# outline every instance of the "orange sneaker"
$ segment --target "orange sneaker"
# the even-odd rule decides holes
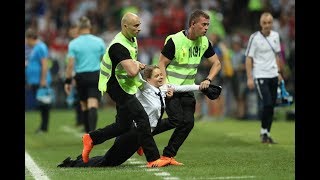
[[[174,159],[174,157],[169,158],[171,157],[161,156],[161,159],[168,160],[170,161],[170,165],[173,165],[180,166],[185,164],[179,162]]]
[[[144,154],[143,150],[144,149],[140,146],[138,150],[137,149],[137,153],[140,157],[141,156]]]
[[[162,167],[166,166],[171,162],[168,160],[159,158],[159,159],[156,160],[151,162],[148,162],[147,165],[148,168],[158,167]]]
[[[91,149],[92,151],[93,146],[93,142],[89,134],[84,134],[82,138],[83,145],[82,158],[83,162],[86,163],[89,161],[89,156]]]

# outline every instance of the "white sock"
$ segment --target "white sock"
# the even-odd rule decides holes
[[[268,134],[268,133],[267,129],[265,129],[261,128],[260,132],[261,136],[263,134]]]

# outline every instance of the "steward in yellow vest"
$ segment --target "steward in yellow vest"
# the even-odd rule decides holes
[[[195,79],[200,61],[204,58],[208,60],[210,64],[212,64],[210,71],[206,78],[200,84],[200,90],[204,90],[208,88],[211,82],[221,69],[221,64],[213,49],[212,45],[205,35],[208,30],[210,20],[210,16],[205,12],[200,10],[196,10],[189,16],[189,28],[167,37],[159,58],[159,66],[163,75],[166,77],[166,83],[177,85],[188,85],[195,84]],[[177,155],[177,153],[180,147],[186,139],[194,126],[194,116],[196,101],[193,92],[187,92],[177,93],[175,92],[172,98],[169,99],[166,104],[166,112],[168,116],[168,120],[163,120],[159,126],[162,131],[156,133],[160,133],[169,129],[175,128],[167,146],[165,148],[163,152],[163,156],[171,158]]]
[[[117,34],[109,45],[100,64],[100,71],[98,88],[102,94],[106,92],[108,93],[111,99],[115,101],[117,113],[115,122],[102,128],[90,132],[82,137],[84,146],[82,153],[82,158],[84,162],[89,162],[89,154],[94,145],[102,143],[107,140],[121,135],[129,131],[134,125],[138,132],[138,139],[144,151],[147,162],[147,167],[161,167],[170,163],[170,161],[160,159],[160,155],[157,147],[152,135],[148,116],[142,105],[135,95],[138,88],[141,84],[139,77],[140,70],[144,69],[145,65],[137,61],[138,46],[136,37],[140,31],[141,20],[136,14],[128,12],[124,15],[121,21],[121,31]]]

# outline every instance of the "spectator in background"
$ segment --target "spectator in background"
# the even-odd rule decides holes
[[[26,88],[30,89],[32,94],[32,98],[36,105],[39,109],[41,114],[41,122],[40,126],[36,131],[36,133],[44,133],[48,131],[51,104],[47,104],[36,101],[36,94],[39,88],[49,87],[51,82],[51,76],[48,65],[48,48],[46,44],[38,37],[38,32],[34,29],[30,28],[26,30],[25,35],[26,41],[26,45],[32,48],[28,57],[25,70],[26,80]]]
[[[253,31],[260,27],[259,26],[258,23],[254,23],[259,21],[259,17],[265,7],[265,2],[267,2],[268,1],[260,0],[248,0],[247,9],[249,13],[249,17],[248,17],[250,21],[248,22],[253,22],[249,25],[251,25],[250,30]]]
[[[278,32],[272,30],[273,22],[273,16],[268,12],[263,12],[260,17],[260,22],[261,30],[256,32],[251,35],[248,44],[245,54],[246,56],[246,63],[247,85],[250,90],[255,88],[261,105],[261,114],[260,112],[261,126],[260,135],[262,143],[268,143],[273,144],[277,143],[271,138],[270,132],[273,120],[274,110],[275,105],[277,96],[277,92],[278,82],[282,79],[280,65],[280,40]]]
[[[164,37],[170,33],[170,26],[171,28],[170,19],[167,13],[166,12],[167,4],[159,1],[160,2],[156,2],[155,5],[153,14],[153,18],[151,24],[151,28],[152,36],[156,37],[160,37],[160,38]]]
[[[220,62],[221,62],[221,69],[218,73],[213,80],[213,84],[217,84],[222,86],[224,87],[224,72],[223,74],[224,69],[222,67],[224,65],[223,62],[224,54],[223,50],[220,45],[221,45],[221,38],[218,34],[214,33],[209,33],[208,31],[208,38],[212,44],[212,47]],[[223,87],[222,94],[218,99],[214,101],[210,101],[206,98],[208,109],[208,114],[217,117],[217,119],[223,119],[224,114],[225,110],[225,93],[226,91]],[[202,61],[202,63],[206,63],[207,73],[206,73],[207,75],[210,71],[211,67],[211,63],[207,61]]]
[[[195,78],[197,73],[197,69],[203,57],[211,63],[211,67],[209,73],[206,77],[200,84],[200,90],[208,88],[211,82],[217,75],[221,68],[221,64],[218,57],[215,53],[210,42],[206,36],[205,36],[209,26],[209,22],[210,18],[208,14],[200,10],[194,10],[190,16],[189,21],[189,26],[187,30],[182,30],[174,34],[170,35],[166,38],[165,43],[160,55],[159,64],[162,73],[166,78],[166,83],[177,85],[190,85],[195,83]],[[184,92],[180,93],[175,93],[171,99],[167,102],[166,111],[169,119],[163,122],[163,127],[171,128],[175,128],[167,146],[165,148],[163,152],[163,156],[172,160],[176,156],[179,149],[190,133],[194,125],[194,117],[196,101],[193,92]],[[176,164],[182,164],[175,160],[174,160]]]
[[[30,110],[34,108],[36,102],[35,101],[36,99],[32,96],[34,96],[30,88],[28,88],[27,82],[27,78],[25,75],[25,110]],[[32,47],[28,46],[26,42],[25,43],[25,70],[27,67],[28,63],[28,59],[31,53]]]
[[[245,118],[246,110],[246,105],[245,101],[246,97],[245,98],[246,88],[246,79],[245,58],[244,50],[245,51],[242,47],[242,45],[241,38],[237,35],[233,35],[231,41],[231,47],[232,51],[231,60],[234,73],[231,79],[231,85],[233,94],[235,98],[236,104],[236,112],[235,117],[239,119],[241,119]]]
[[[115,22],[113,18],[109,18],[105,21],[107,22],[106,26],[106,30],[101,34],[101,38],[103,38],[105,42],[106,46],[108,46],[108,44],[112,41],[114,37],[118,32],[118,30]]]
[[[153,13],[151,13],[148,6],[147,7],[147,2],[143,2],[145,3],[141,3],[138,7],[138,13],[137,15],[142,19],[140,20],[144,23],[144,27],[139,34],[139,36],[138,38],[142,39],[150,37],[151,33],[151,25],[153,17]]]
[[[176,33],[180,31],[181,29],[185,29],[185,23],[187,19],[187,15],[184,8],[184,4],[183,4],[182,0],[175,0],[170,3],[169,5],[169,9],[168,7],[169,13],[168,17],[169,17],[171,23],[170,24],[170,32],[172,33]]]
[[[72,87],[72,74],[75,70],[75,80],[77,92],[80,100],[81,108],[83,115],[83,121],[86,133],[95,130],[96,128],[98,117],[98,112],[97,112],[101,98],[101,94],[98,89],[99,74],[100,68],[100,62],[105,51],[106,47],[103,39],[91,34],[90,31],[92,26],[90,21],[87,17],[83,16],[79,19],[77,27],[79,28],[79,36],[69,42],[68,49],[68,62],[66,70],[66,77],[64,89],[68,96],[70,94]]]

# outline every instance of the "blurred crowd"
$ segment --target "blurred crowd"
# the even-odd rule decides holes
[[[201,94],[197,94],[197,110],[196,114],[198,118],[212,117],[219,119],[228,116],[243,119],[256,118],[258,110],[257,98],[254,92],[249,91],[246,86],[245,59],[244,53],[250,34],[259,30],[259,19],[261,12],[270,11],[274,17],[274,30],[279,32],[281,40],[283,75],[289,93],[294,96],[295,90],[295,0],[25,0],[25,28],[32,27],[38,30],[40,37],[49,47],[50,65],[50,70],[52,74],[52,86],[55,91],[56,98],[54,106],[58,108],[67,108],[66,95],[63,89],[68,44],[72,36],[69,30],[81,16],[85,15],[90,18],[93,26],[92,33],[103,38],[107,46],[120,28],[120,18],[128,11],[139,14],[142,24],[142,29],[138,36],[139,50],[139,61],[146,64],[157,64],[160,50],[167,35],[186,29],[187,18],[194,9],[201,9],[207,11],[210,15],[210,26],[207,35],[214,45],[215,51],[219,56],[222,63],[222,70],[213,83],[223,86],[222,97],[215,101],[210,101]],[[202,75],[209,71],[207,64],[201,64],[198,71],[197,83],[204,79]],[[34,105],[26,100],[26,109],[32,109]],[[102,103],[110,105],[108,97],[104,97]]]

